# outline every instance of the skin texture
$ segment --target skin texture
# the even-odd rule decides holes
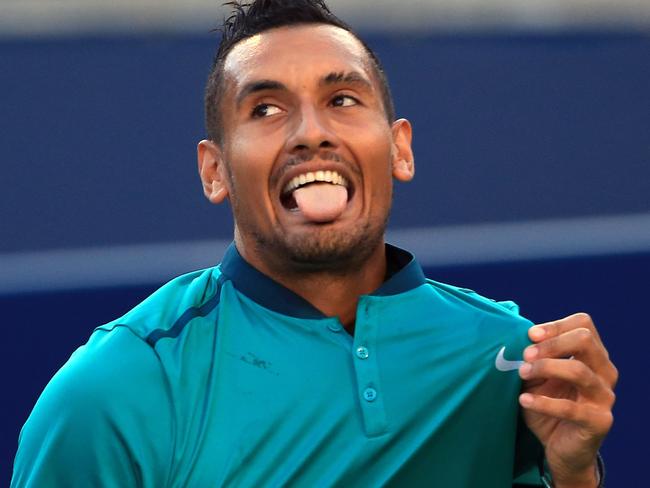
[[[406,183],[414,174],[410,124],[402,118],[389,125],[383,108],[379,86],[371,71],[368,56],[356,38],[342,29],[326,25],[308,25],[272,29],[236,44],[225,62],[226,92],[221,110],[224,132],[222,145],[204,139],[198,146],[198,165],[205,195],[215,205],[229,199],[235,219],[235,240],[238,250],[252,266],[298,294],[328,316],[337,316],[352,334],[358,297],[379,288],[385,276],[384,228],[391,204],[393,178]],[[535,344],[526,350],[520,374],[525,382],[520,400],[526,423],[542,442],[557,487],[596,487],[595,456],[612,423],[613,390],[618,375],[590,317],[580,314],[532,328],[529,334]],[[295,173],[320,169],[338,170],[353,185],[352,197],[342,215],[333,222],[314,224],[299,213],[288,211],[280,201],[281,189]]]

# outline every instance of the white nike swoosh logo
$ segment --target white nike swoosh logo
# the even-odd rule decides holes
[[[497,370],[505,372],[519,369],[524,363],[524,361],[512,361],[504,359],[505,346],[500,349],[495,360],[495,366]]]

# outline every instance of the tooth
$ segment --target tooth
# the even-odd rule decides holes
[[[315,172],[308,172],[295,177],[283,188],[283,193],[288,193],[303,185],[316,181],[322,181],[343,186],[347,188],[348,184],[347,180],[340,174],[336,171],[330,170],[319,170]]]
[[[296,176],[294,178],[289,181],[282,192],[287,193],[293,191],[297,186],[298,185]]]

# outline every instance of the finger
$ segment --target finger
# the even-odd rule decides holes
[[[528,363],[545,358],[567,358],[572,356],[583,362],[604,380],[612,389],[618,380],[618,372],[610,360],[606,350],[599,340],[590,329],[584,328],[570,329],[559,336],[551,337],[528,347],[524,351],[524,358]]]
[[[578,360],[556,359],[542,359],[533,363],[526,363],[520,367],[519,371],[520,377],[526,381],[526,386],[542,380],[554,379],[563,381],[569,384],[578,390],[580,394],[588,399],[605,407],[611,409],[615,401],[615,396],[611,388],[585,364]]]
[[[577,313],[559,320],[536,325],[529,330],[529,337],[535,342],[559,336],[569,331],[579,328],[584,328],[590,330],[593,334],[597,342],[604,348],[602,341],[591,317],[585,313]]]
[[[567,358],[574,356],[581,360],[585,360],[591,367],[594,362],[598,364],[608,360],[603,349],[592,334],[590,330],[583,328],[570,330],[559,336],[550,338],[533,345],[527,347],[524,351],[524,359],[529,362],[544,358]]]
[[[572,422],[586,429],[593,434],[599,437],[605,435],[611,428],[613,421],[613,416],[610,409],[594,407],[592,404],[581,403],[565,399],[559,399],[528,393],[522,393],[519,398],[519,403],[524,409],[559,419]]]

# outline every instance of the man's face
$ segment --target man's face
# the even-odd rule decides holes
[[[199,146],[199,166],[206,194],[215,204],[228,195],[233,209],[238,246],[246,258],[253,253],[267,263],[298,270],[337,269],[359,264],[383,243],[383,235],[391,204],[393,176],[405,181],[412,177],[412,155],[410,151],[410,126],[404,119],[390,126],[385,115],[380,88],[363,46],[348,32],[330,25],[308,25],[273,29],[239,42],[227,56],[224,68],[225,92],[222,103],[223,142],[219,147],[205,140]]]

